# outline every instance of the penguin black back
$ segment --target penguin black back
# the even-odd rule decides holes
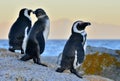
[[[26,61],[30,59],[33,59],[34,63],[36,63],[40,65],[47,66],[43,64],[40,62],[39,54],[42,54],[44,51],[45,45],[45,41],[48,35],[48,31],[47,32],[45,31],[50,29],[49,28],[49,19],[44,10],[42,9],[36,9],[34,12],[34,13],[38,19],[33,26],[28,35],[27,43],[26,47],[25,52],[26,55],[21,58],[21,60]]]
[[[34,51],[33,48],[34,50],[36,46],[36,50],[38,47],[39,51],[38,49],[40,55],[41,54],[42,54],[44,50],[45,46],[45,42],[43,34],[43,32],[45,28],[45,24],[44,20],[40,19],[38,19],[35,23],[29,34],[27,45],[26,50],[26,54],[28,54],[32,56],[36,56],[34,55],[35,53],[29,51]],[[35,47],[34,48],[34,46],[35,46]],[[33,50],[30,50],[31,49]]]
[[[24,37],[25,29],[27,26],[28,28],[28,33],[31,27],[31,23],[30,14],[32,11],[33,10],[29,10],[26,8],[23,9],[21,9],[19,13],[19,16],[15,22],[12,26],[11,28],[8,36],[9,40],[9,50],[13,52],[16,50],[21,50],[21,52],[23,52],[22,49],[22,45]]]

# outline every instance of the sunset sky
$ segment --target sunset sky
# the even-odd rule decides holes
[[[66,39],[69,37],[71,29],[71,27],[74,21],[79,20],[87,21],[91,22],[92,25],[86,29],[88,34],[88,39],[120,39],[120,0],[1,0],[0,5],[0,39],[7,39],[7,36],[10,28],[13,23],[14,23],[18,16],[20,9],[25,8],[29,8],[34,10],[37,8],[42,8],[45,10],[49,17],[51,21],[51,29],[49,39]],[[36,20],[35,16],[32,14],[31,16],[34,24]]]

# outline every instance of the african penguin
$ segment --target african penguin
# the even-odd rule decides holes
[[[48,37],[50,26],[50,22],[49,18],[44,10],[40,8],[37,9],[33,12],[36,16],[38,19],[34,24],[28,35],[26,40],[26,44],[25,47],[23,46],[25,49],[24,48],[25,54],[21,59],[22,61],[26,61],[30,59],[33,59],[34,63],[45,66],[47,65],[41,63],[40,60],[40,59],[39,55],[43,53],[44,52],[45,44],[46,41]]]
[[[90,24],[89,22],[77,21],[75,22],[74,23],[72,27],[72,33],[70,37],[66,43],[64,49],[62,53],[62,57],[61,61],[60,66],[56,71],[58,72],[62,72],[67,69],[71,71],[71,73],[73,73],[80,78],[82,78],[79,73],[78,73],[76,69],[80,66],[84,59],[85,52],[84,47],[85,49],[84,45],[86,40],[86,35],[87,35],[85,31],[86,26],[90,25]]]
[[[23,54],[22,44],[23,42],[25,30],[26,27],[28,27],[28,30],[27,31],[28,33],[31,27],[32,22],[31,21],[30,15],[32,11],[32,10],[25,8],[24,8],[20,10],[19,15],[19,16],[12,26],[10,30],[8,35],[9,41],[9,51],[14,52],[16,51],[14,50],[21,50],[21,54]]]

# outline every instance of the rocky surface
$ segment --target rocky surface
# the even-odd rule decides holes
[[[100,47],[95,47],[87,46],[87,55],[90,54],[91,54],[91,55],[95,53],[104,54],[104,55],[107,54],[107,56],[110,56],[108,57],[103,56],[104,59],[101,59],[102,62],[105,62],[101,65],[104,70],[103,70],[101,74],[98,75],[102,76],[112,79],[116,81],[120,81],[120,55],[120,50],[106,49],[108,48]],[[103,64],[107,63],[107,61],[109,65],[111,61],[111,65],[112,63],[114,64],[108,67],[103,67],[104,65]],[[114,62],[115,64],[114,60],[115,61],[119,62],[119,64],[118,62],[115,66]],[[92,61],[94,59],[93,57]],[[117,64],[117,68],[116,66]],[[115,60],[116,59],[118,60]]]
[[[114,56],[119,55],[120,51],[120,50],[115,50],[102,47],[97,47],[87,46],[86,50],[87,48],[86,54],[92,54],[96,52],[105,53],[111,54],[112,55],[116,55]]]
[[[14,53],[10,52],[5,49],[0,49],[0,81],[114,81],[106,78],[104,78],[100,76],[90,75],[86,75],[82,76],[85,78],[81,79],[79,78],[73,74],[69,73],[59,73],[55,72],[55,70],[57,67],[56,60],[58,59],[55,57],[42,57],[41,61],[48,65],[48,67],[44,67],[40,65],[34,64],[32,60],[30,61],[24,62],[19,60],[22,55],[18,53]]]

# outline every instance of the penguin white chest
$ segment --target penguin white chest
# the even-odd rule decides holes
[[[83,37],[83,42],[82,42],[85,53],[86,52],[87,40],[87,36],[86,38],[87,33],[83,30],[81,33],[81,34]]]
[[[49,34],[50,28],[50,23],[49,19],[47,20],[46,21],[46,26],[44,31],[43,34],[45,41],[47,40]]]
[[[28,39],[28,37],[27,33],[28,27],[26,27],[24,36],[25,36],[23,40],[22,47],[22,49],[24,50],[24,54],[25,52]]]
[[[79,67],[81,65],[78,61],[77,56],[78,58],[77,54],[77,50],[75,50],[75,56],[73,64],[74,68],[75,69]]]

